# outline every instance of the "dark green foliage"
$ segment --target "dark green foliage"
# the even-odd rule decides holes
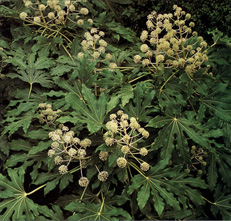
[[[166,1],[95,0],[78,3],[82,7],[89,8],[89,17],[94,20],[93,25],[84,20],[84,25],[80,27],[69,20],[65,25],[49,26],[44,29],[42,24],[19,20],[19,14],[25,10],[29,14],[31,9],[25,7],[23,1],[3,0],[0,4],[1,21],[0,32],[0,167],[0,215],[0,220],[184,220],[198,220],[231,219],[231,207],[230,193],[231,181],[231,137],[231,92],[230,88],[231,66],[231,46],[230,29],[227,25],[229,21],[229,1],[193,1]],[[208,34],[212,46],[207,51],[208,59],[191,76],[183,68],[173,67],[169,68],[161,64],[156,68],[133,62],[134,55],[144,56],[140,51],[139,33],[146,28],[146,16],[153,10],[160,12],[172,13],[172,5],[177,4],[191,14],[197,30],[201,34]],[[108,45],[98,58],[92,54],[97,51],[97,43],[91,50],[83,47],[87,31],[96,32],[92,27],[104,32],[100,38],[105,40]],[[120,109],[126,114],[120,117]],[[128,124],[122,130],[117,127]],[[151,60],[155,60],[155,50]],[[108,141],[111,135],[114,142]],[[70,19],[79,19],[71,15]],[[47,7],[49,13],[53,8]],[[129,147],[128,152],[122,148]],[[79,153],[73,154],[73,149]],[[62,156],[61,162],[57,157]],[[193,43],[196,38],[190,39]]]

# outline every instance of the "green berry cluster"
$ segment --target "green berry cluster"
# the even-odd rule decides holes
[[[110,120],[106,124],[107,132],[103,134],[104,140],[107,146],[111,146],[115,144],[120,147],[121,155],[117,160],[118,167],[122,168],[126,167],[129,157],[136,160],[140,165],[141,170],[148,171],[150,167],[150,165],[137,157],[136,155],[145,156],[148,154],[148,150],[144,147],[140,148],[137,147],[137,143],[143,139],[149,138],[149,132],[140,126],[140,125],[134,117],[130,117],[121,110],[120,110],[115,114],[110,114]],[[108,156],[108,152],[104,152],[100,151],[100,159],[106,160],[106,156],[105,158],[104,155]]]
[[[88,177],[83,176],[83,168],[86,168],[86,165],[88,157],[86,157],[87,153],[86,152],[87,146],[88,148],[91,144],[91,140],[87,138],[81,140],[77,137],[75,135],[74,131],[70,131],[68,127],[61,124],[60,129],[56,129],[56,130],[49,133],[49,138],[53,141],[51,144],[51,149],[48,150],[48,156],[50,157],[54,157],[54,161],[56,165],[60,165],[58,169],[61,175],[62,174],[66,174],[68,171],[68,167],[71,161],[78,161],[80,166],[81,177],[79,181],[79,185],[83,187],[85,187],[89,182],[87,178]]]
[[[52,110],[52,105],[50,104],[45,103],[41,103],[39,104],[40,112],[38,116],[39,120],[39,122],[42,124],[46,123],[49,127],[49,125],[53,125],[55,121],[59,116],[62,111],[60,109],[56,110],[57,111]]]
[[[207,158],[207,152],[202,148],[197,148],[194,144],[191,148],[191,157],[192,167],[196,172],[197,170],[198,174],[202,174],[202,170],[200,168],[201,165],[206,166],[207,164],[205,160],[204,159],[206,156]],[[185,169],[186,174],[187,173],[190,173],[190,170],[188,165],[187,164],[187,169]]]
[[[170,68],[177,68],[184,69],[187,74],[191,75],[199,69],[200,69],[203,62],[208,60],[206,53],[207,44],[200,35],[199,37],[197,33],[191,29],[196,25],[193,22],[189,22],[191,15],[182,10],[183,9],[174,4],[174,14],[171,13],[167,14],[158,14],[154,11],[147,17],[148,19],[146,23],[148,30],[144,30],[141,35],[140,38],[143,43],[140,48],[140,49],[143,54],[144,59],[139,55],[134,56],[134,63],[142,62],[143,66],[148,66],[154,68],[155,71],[159,64],[164,64],[165,67]]]

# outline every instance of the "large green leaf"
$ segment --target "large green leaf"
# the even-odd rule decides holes
[[[227,87],[229,86],[227,84],[219,83],[218,83],[214,85],[213,84],[207,96],[202,97],[200,100],[201,104],[205,106],[213,115],[227,122],[231,122],[231,102],[230,91]]]
[[[2,135],[9,133],[9,137],[10,136],[20,128],[22,127],[23,131],[26,133],[30,124],[34,117],[35,119],[35,114],[31,112],[29,112],[24,115],[20,117],[14,117],[8,118],[3,122],[6,122],[7,121],[9,125],[5,127],[3,131],[2,130]]]
[[[217,217],[218,215],[218,213],[220,213],[222,217],[222,220],[230,220],[231,218],[231,193],[229,188],[224,189],[221,184],[218,184],[215,190],[214,197],[215,197],[215,201],[216,202],[212,203],[212,207],[211,210],[214,216]]]
[[[196,178],[189,177],[184,173],[180,172],[180,168],[168,168],[164,169],[164,162],[159,162],[155,167],[151,168],[147,174],[141,174],[135,175],[132,179],[132,183],[128,189],[128,193],[131,194],[137,191],[137,202],[140,209],[143,209],[145,205],[151,202],[160,218],[166,208],[170,207],[172,211],[179,211],[183,208],[185,209],[189,208],[194,204],[199,205],[203,205],[204,201],[199,192],[197,188],[206,188],[204,181]]]
[[[9,180],[4,176],[0,174],[0,181],[1,197],[4,201],[1,201],[0,210],[1,213],[0,218],[2,220],[35,220],[39,216],[44,214],[40,214],[40,212],[49,211],[51,212],[46,214],[46,217],[52,218],[52,220],[60,220],[54,212],[47,208],[47,206],[43,206],[39,208],[40,206],[27,197],[37,190],[33,190],[28,193],[25,191],[23,186],[25,170],[23,168],[13,169],[8,169],[8,173],[11,180]],[[42,186],[37,189],[38,190],[44,186]],[[62,216],[61,214],[61,218],[63,218]]]
[[[67,220],[80,220],[78,221],[85,220],[131,220],[131,216],[124,210],[121,208],[117,208],[112,206],[108,207],[106,207],[103,200],[102,202],[97,204],[93,203],[88,203],[86,204],[75,201],[71,203],[67,206],[64,208],[70,211],[75,212],[75,215],[70,216]]]
[[[200,133],[198,132],[201,127],[201,125],[194,122],[183,117],[178,118],[169,116],[164,117],[158,116],[151,120],[147,126],[148,127],[159,128],[163,128],[159,132],[152,146],[152,150],[156,150],[160,149],[160,155],[167,165],[172,156],[172,152],[176,149],[179,151],[180,155],[185,162],[190,162],[190,158],[188,144],[188,140],[189,138],[202,147],[207,146],[207,142],[206,138],[202,137]]]
[[[76,111],[72,114],[78,118],[79,122],[84,123],[82,124],[87,123],[87,127],[90,132],[92,133],[96,132],[102,128],[103,127],[103,123],[106,116],[106,108],[107,102],[106,97],[104,93],[103,92],[97,100],[95,96],[90,89],[89,89],[84,85],[82,85],[82,91],[84,98],[84,100],[79,98],[75,94],[71,93],[70,93],[66,96],[66,100],[72,107],[72,108]]]
[[[141,82],[135,87],[133,91],[134,93],[134,97],[131,102],[130,102],[126,105],[124,109],[127,114],[131,117],[134,117],[139,121],[147,122],[152,118],[148,115],[152,112],[156,112],[156,108],[151,105],[155,94],[155,91],[153,90],[151,91],[145,90],[146,84]]]
[[[17,73],[14,73],[8,74],[9,77],[14,78],[18,78],[23,81],[29,83],[30,87],[29,93],[28,97],[30,97],[31,91],[34,83],[38,83],[43,87],[48,87],[48,88],[52,87],[52,86],[49,74],[48,74],[43,70],[53,66],[53,61],[45,57],[38,57],[36,61],[36,53],[32,53],[27,55],[27,61],[26,61],[21,57],[16,56],[10,59],[7,59],[6,61],[18,67],[18,69]]]

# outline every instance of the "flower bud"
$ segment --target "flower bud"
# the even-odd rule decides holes
[[[86,187],[89,183],[89,181],[87,177],[81,177],[79,180],[79,185],[82,187]]]
[[[107,180],[108,176],[109,176],[107,171],[101,171],[103,172],[99,172],[98,177],[99,180],[103,182],[105,182]]]
[[[117,163],[118,167],[123,168],[127,165],[127,161],[124,157],[120,157],[117,159]]]

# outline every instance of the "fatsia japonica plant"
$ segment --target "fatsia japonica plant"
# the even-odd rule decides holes
[[[4,23],[11,27],[0,34],[1,80],[2,101],[1,106],[0,169],[0,215],[0,220],[110,220],[225,219],[231,219],[231,178],[230,171],[231,163],[230,138],[231,120],[230,75],[231,67],[230,63],[231,39],[217,30],[210,33],[213,37],[214,44],[210,45],[192,29],[196,24],[190,21],[191,15],[175,4],[172,13],[163,14],[153,11],[147,18],[146,27],[139,38],[129,27],[124,27],[116,21],[113,13],[106,11],[108,1],[64,0],[30,0],[16,1],[7,0],[0,4]]]

